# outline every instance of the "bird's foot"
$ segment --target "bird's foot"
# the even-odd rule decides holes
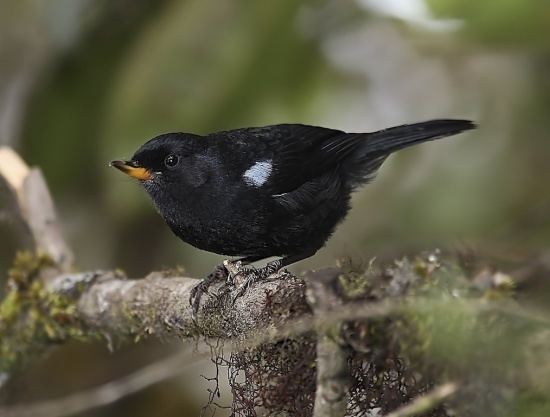
[[[261,279],[265,279],[277,273],[283,268],[283,264],[281,260],[280,259],[276,259],[276,260],[270,262],[266,264],[266,266],[262,268],[258,271],[259,274]]]
[[[200,300],[203,294],[207,292],[209,287],[215,282],[219,280],[225,280],[228,276],[228,271],[224,265],[218,265],[209,275],[195,286],[191,291],[190,295],[189,302],[192,308],[192,317],[194,321],[196,321],[196,317],[200,304]]]
[[[224,260],[223,265],[228,272],[227,283],[229,286],[236,287],[240,286],[249,274],[253,274],[257,271],[255,267],[251,265],[245,265],[239,260],[236,261]]]
[[[233,284],[235,288],[231,295],[231,301],[233,305],[238,298],[244,294],[253,283],[266,279],[280,270],[282,266],[279,259],[274,261],[270,262],[264,267],[259,269],[252,267],[243,268],[241,267],[236,271],[237,273],[233,278]]]
[[[249,271],[246,275],[242,275],[240,282],[235,287],[231,294],[231,304],[234,305],[237,299],[243,295],[254,282],[261,280],[261,277],[259,276],[258,271]]]

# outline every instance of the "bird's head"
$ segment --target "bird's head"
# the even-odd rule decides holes
[[[198,187],[206,182],[211,172],[210,165],[211,165],[204,138],[196,135],[183,133],[169,133],[155,137],[147,142],[137,150],[130,160],[114,160],[109,164],[131,177],[140,181],[149,192],[153,193],[160,188],[164,189],[173,184],[177,184],[176,188]]]

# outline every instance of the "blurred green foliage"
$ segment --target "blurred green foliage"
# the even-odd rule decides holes
[[[142,192],[105,166],[110,159],[129,155],[148,138],[165,131],[188,131],[200,133],[243,126],[285,122],[303,122],[359,131],[433,117],[471,117],[481,123],[480,132],[443,143],[432,144],[395,156],[383,167],[379,179],[356,197],[353,212],[328,246],[328,252],[303,265],[330,264],[333,257],[378,252],[398,246],[447,245],[457,241],[516,244],[519,239],[523,246],[537,247],[550,236],[546,213],[550,208],[542,176],[550,174],[543,151],[550,147],[544,139],[550,125],[543,119],[550,95],[546,66],[537,43],[526,32],[547,30],[532,20],[543,21],[547,15],[543,2],[507,1],[499,4],[441,1],[429,3],[439,15],[464,19],[461,29],[445,34],[446,42],[422,29],[387,35],[385,31],[398,31],[390,20],[382,20],[360,3],[323,1],[265,3],[242,1],[223,2],[193,0],[152,2],[83,2],[80,34],[70,47],[54,50],[27,107],[20,145],[27,159],[43,168],[69,227],[82,266],[114,265],[126,268],[133,274],[142,274],[155,267],[180,263],[192,273],[205,274],[218,259],[180,244],[162,225]],[[396,84],[406,86],[394,92],[392,82],[358,59],[378,42],[386,49],[370,52],[380,68],[416,53],[403,68],[392,67]],[[402,104],[402,109],[389,109],[380,120],[371,115],[375,104],[368,103],[370,86],[381,83],[390,99]],[[447,79],[448,89],[430,89],[431,80],[413,74],[417,65]],[[407,90],[407,81],[425,86],[421,96]],[[339,52],[356,58],[345,65],[335,60]],[[479,32],[487,31],[502,39],[493,43]],[[367,37],[353,37],[362,27],[372,31]],[[428,102],[446,102],[444,113]],[[67,18],[59,18],[59,24],[69,24]],[[60,1],[56,6],[61,10],[67,6]],[[149,257],[136,256],[146,250]]]
[[[547,1],[541,0],[501,0],[497,2],[483,2],[472,0],[428,0],[429,4],[437,15],[447,17],[458,18],[464,21],[466,27],[465,33],[475,40],[489,43],[496,46],[501,45],[505,47],[514,46],[529,49],[539,49],[546,50],[550,49],[550,40],[548,36],[548,27],[550,20],[550,7]]]

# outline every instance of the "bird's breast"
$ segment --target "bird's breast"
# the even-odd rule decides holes
[[[224,192],[191,194],[183,201],[171,204],[171,210],[159,208],[161,214],[173,232],[182,240],[200,249],[231,256],[244,256],[258,251],[262,247],[266,245],[269,238],[270,212],[268,201],[246,193],[236,192],[228,189]]]

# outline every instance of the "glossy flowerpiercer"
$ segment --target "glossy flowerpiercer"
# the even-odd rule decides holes
[[[246,269],[247,277],[238,292],[242,292],[253,280],[267,276],[290,264],[311,256],[321,248],[350,208],[350,195],[357,188],[373,179],[379,167],[391,153],[412,145],[453,135],[476,127],[472,122],[465,120],[433,120],[414,124],[404,125],[370,133],[347,133],[339,130],[296,124],[285,124],[232,130],[202,136],[189,133],[166,133],[151,139],[140,148],[129,161],[113,161],[111,165],[141,182],[160,214],[174,233],[181,239],[200,249],[238,258],[239,266],[270,257],[280,257],[260,269]],[[219,273],[220,266],[197,289],[194,294],[201,293]]]

